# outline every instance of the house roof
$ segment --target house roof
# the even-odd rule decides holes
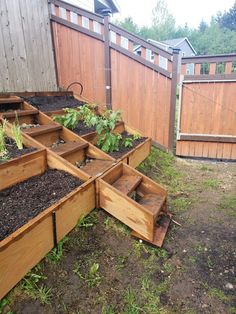
[[[120,10],[116,0],[95,0],[95,7],[96,11],[98,11],[104,8],[108,8],[110,9],[112,13],[118,13],[119,11]]]
[[[196,50],[195,50],[190,42],[187,37],[182,37],[184,38],[179,38],[167,40],[160,42],[166,44],[173,48],[177,46],[183,42],[186,41],[189,45],[191,49],[192,49],[195,54],[197,54]]]

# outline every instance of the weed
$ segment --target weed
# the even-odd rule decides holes
[[[213,169],[206,165],[202,165],[200,169],[200,170],[205,171],[213,171]]]
[[[33,299],[35,300],[37,299],[43,304],[49,304],[52,296],[52,289],[47,287],[43,285],[39,286],[39,282],[44,279],[44,280],[48,278],[42,274],[40,270],[41,270],[40,265],[37,265],[33,270],[28,273],[22,281],[22,282],[21,286],[23,291]]]
[[[224,212],[228,212],[230,216],[235,217],[236,217],[236,196],[232,196],[228,195],[223,197],[218,206],[218,209],[224,210]]]
[[[221,301],[222,302],[227,302],[229,299],[224,293],[222,290],[215,288],[211,288],[209,291],[210,296],[214,297]]]
[[[130,235],[130,231],[129,226],[128,228],[125,224],[121,223],[113,218],[109,217],[107,217],[104,222],[105,226],[106,229],[109,230],[107,229],[112,229],[118,232],[123,234],[124,235]]]
[[[6,133],[6,120],[4,120],[2,124],[0,122],[0,157],[1,159],[5,159],[7,156],[6,142],[5,141],[6,135],[5,131]]]
[[[220,184],[221,182],[215,179],[209,179],[204,181],[203,182],[203,186],[209,188],[219,188],[220,186]]]
[[[125,305],[124,310],[124,314],[139,314],[141,310],[141,308],[137,305],[137,301],[135,292],[133,291],[131,287],[128,287],[125,292],[124,295],[124,301]]]
[[[97,224],[98,220],[97,219],[97,213],[98,212],[94,211],[92,213],[86,216],[84,215],[81,216],[77,223],[77,228],[90,228]]]
[[[75,271],[73,272],[79,276],[79,278],[80,278],[85,281],[90,288],[95,286],[99,286],[101,282],[101,277],[99,271],[99,264],[97,263],[93,263],[90,267],[88,272],[84,275],[82,274],[81,269],[81,265],[77,262],[73,271]]]
[[[128,137],[124,139],[123,144],[125,147],[133,147],[133,144],[134,140],[130,137]]]
[[[114,309],[112,305],[104,305],[102,308],[102,314],[115,314],[115,313]]]
[[[189,256],[188,259],[191,264],[195,264],[197,260],[198,259],[194,256]]]
[[[53,263],[55,264],[61,261],[61,260],[63,256],[63,245],[67,242],[69,238],[68,237],[64,237],[58,244],[57,247],[53,248],[47,255],[46,258],[47,262]]]
[[[14,313],[10,310],[8,310],[5,308],[9,306],[9,300],[7,298],[3,298],[5,299],[0,300],[0,314],[12,314]]]
[[[15,121],[12,126],[12,132],[14,139],[14,140],[16,144],[18,149],[21,150],[23,149],[23,142],[22,137],[21,128],[19,124],[18,115],[17,117],[17,112],[15,112],[15,117],[16,115]]]
[[[188,210],[190,205],[192,204],[192,201],[190,199],[182,198],[177,198],[175,199],[170,201],[171,205],[173,206],[177,213],[178,212],[183,212]]]

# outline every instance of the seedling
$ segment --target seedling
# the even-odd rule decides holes
[[[73,270],[75,274],[76,274],[83,280],[87,283],[88,287],[99,286],[101,281],[101,277],[99,273],[99,264],[97,263],[93,263],[90,268],[87,274],[83,275],[81,271],[81,267],[79,263],[77,263],[74,270]]]
[[[58,243],[57,247],[52,249],[51,252],[49,252],[46,258],[46,260],[50,262],[55,264],[61,261],[61,260],[63,256],[63,244],[67,242],[69,238],[68,237],[65,237]]]
[[[47,277],[41,274],[43,273],[39,272],[40,268],[38,265],[34,270],[30,271],[23,280],[22,284],[21,288],[22,286],[23,291],[33,299],[35,300],[37,299],[43,304],[49,304],[52,296],[52,293],[51,288],[45,287],[47,286],[41,285],[39,288],[39,282],[44,279],[44,280],[48,278]],[[32,272],[35,270],[36,272]]]
[[[123,145],[126,147],[133,147],[133,141],[135,141],[131,138],[125,138],[123,142]]]
[[[16,144],[18,149],[22,150],[23,148],[23,143],[21,131],[21,128],[19,124],[17,113],[15,111],[16,116],[16,120],[13,125],[12,128],[12,132],[14,139],[14,140]]]
[[[7,153],[6,144],[5,140],[6,136],[5,132],[6,126],[6,119],[5,121],[4,119],[2,124],[0,124],[0,158],[4,159],[6,157]]]
[[[133,140],[137,140],[141,138],[141,135],[137,133],[133,135]]]

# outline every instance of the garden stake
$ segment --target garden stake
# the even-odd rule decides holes
[[[52,216],[53,230],[53,235],[54,247],[57,251],[57,243],[58,245],[57,237],[57,233],[56,218],[56,212],[54,212],[56,211],[52,212]]]

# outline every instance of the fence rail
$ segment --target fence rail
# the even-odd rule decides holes
[[[182,75],[178,124],[176,150],[176,154],[180,156],[199,157],[236,160],[236,62],[236,54],[228,54],[224,55],[187,57],[182,59]],[[193,75],[186,75],[187,65],[192,65]]]
[[[80,81],[84,87],[84,95],[87,99],[111,106],[115,109],[122,109],[124,120],[131,126],[149,136],[162,147],[172,151],[174,140],[174,125],[177,77],[178,51],[172,54],[153,45],[139,37],[109,22],[109,18],[94,14],[58,0],[50,0],[50,13],[53,32],[53,37],[57,68],[59,86],[65,87],[73,81]],[[141,50],[141,55],[137,55],[134,48],[139,46]],[[153,63],[147,55],[151,53],[153,57]],[[166,68],[160,61],[166,59]]]

